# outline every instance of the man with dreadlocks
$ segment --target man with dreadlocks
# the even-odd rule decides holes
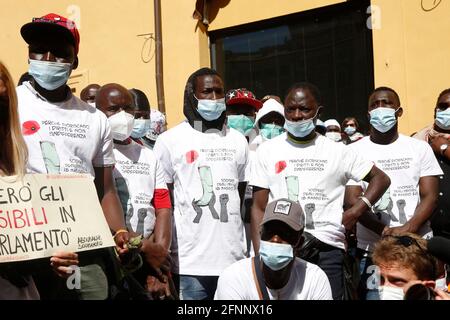
[[[174,238],[172,242],[172,257],[176,268],[172,271],[179,276],[180,299],[188,300],[213,299],[219,274],[228,266],[245,257],[246,248],[243,224],[240,212],[246,180],[245,174],[248,158],[248,145],[245,137],[236,130],[228,128],[225,124],[226,119],[223,81],[216,71],[208,68],[202,68],[192,74],[187,81],[184,94],[184,109],[185,121],[160,135],[153,150],[161,163],[166,175],[166,180],[174,195]]]

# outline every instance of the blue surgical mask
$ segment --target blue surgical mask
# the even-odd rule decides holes
[[[194,96],[198,101],[197,111],[198,111],[201,117],[207,121],[213,121],[218,119],[226,109],[225,100],[224,98],[219,99],[215,100],[207,99],[197,99],[194,94]]]
[[[65,84],[68,80],[71,73],[72,65],[69,63],[65,63],[45,61],[41,61],[37,60],[29,59],[29,68],[28,72],[41,87],[47,90],[54,90],[60,87]]]
[[[351,126],[347,126],[346,128],[345,126],[344,132],[349,136],[353,135],[356,131],[356,128]]]
[[[271,139],[276,137],[282,134],[284,131],[283,127],[279,126],[275,124],[261,124],[260,134],[266,139]]]
[[[131,137],[137,139],[139,139],[145,136],[150,129],[151,127],[151,120],[149,119],[135,119],[133,129],[131,133]]]
[[[295,122],[290,121],[286,119],[285,122],[284,128],[295,137],[302,138],[308,136],[311,132],[315,130],[315,124],[313,120],[313,118],[309,119]]]
[[[445,110],[436,112],[436,117],[435,124],[440,128],[444,130],[450,130],[450,108],[448,108]]]
[[[385,133],[394,127],[397,122],[396,114],[397,110],[390,108],[383,107],[379,107],[369,112],[370,116],[370,123],[378,132]]]
[[[272,270],[277,271],[287,266],[293,259],[293,247],[288,244],[283,244],[270,242],[260,240],[260,246],[259,253],[262,259],[264,264]]]
[[[247,135],[252,129],[254,125],[254,120],[251,118],[244,115],[229,115],[227,118],[227,124],[229,128],[233,128],[237,130],[243,134],[243,135]]]

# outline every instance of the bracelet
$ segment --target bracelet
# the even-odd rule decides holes
[[[116,231],[113,237],[114,239],[118,234],[123,233],[128,233],[128,230],[124,229],[120,229]]]
[[[368,208],[372,210],[373,205],[370,202],[365,196],[359,196],[358,198],[362,200],[368,207]]]

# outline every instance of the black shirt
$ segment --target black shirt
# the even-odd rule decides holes
[[[431,225],[433,232],[435,236],[442,236],[450,238],[450,161],[440,156],[437,156],[437,159],[444,174],[439,177],[439,184],[438,203],[436,208],[433,213],[431,220]]]

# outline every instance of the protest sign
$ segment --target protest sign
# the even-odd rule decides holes
[[[100,204],[92,177],[85,175],[61,175],[29,174],[20,179],[16,177],[0,177],[0,262],[21,261],[47,257],[58,251],[68,251],[77,252],[113,246],[115,245]]]

